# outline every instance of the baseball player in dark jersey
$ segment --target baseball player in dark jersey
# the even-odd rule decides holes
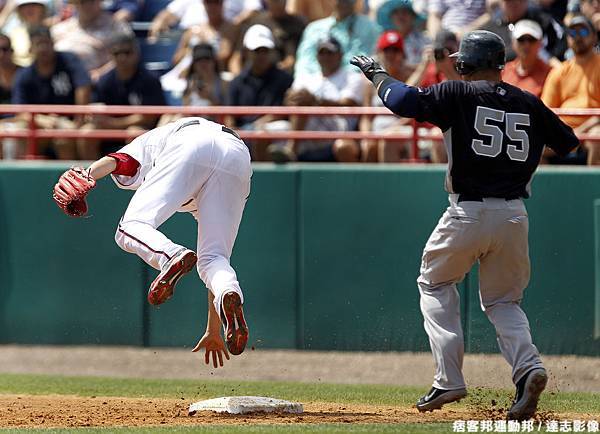
[[[419,411],[430,411],[465,397],[467,393],[462,371],[464,344],[461,326],[459,296],[456,286],[475,263],[479,261],[479,285],[481,306],[495,328],[500,351],[512,367],[512,378],[517,390],[514,402],[508,413],[509,420],[527,420],[535,414],[539,398],[547,383],[547,375],[531,337],[528,320],[520,305],[524,289],[528,285],[530,274],[528,247],[528,215],[522,199],[529,197],[532,177],[546,145],[562,156],[580,144],[572,130],[535,96],[501,81],[501,72],[505,63],[505,46],[499,35],[486,31],[474,31],[464,36],[456,57],[456,68],[463,80],[445,82],[423,89],[412,87],[392,78],[371,57],[357,56],[350,60],[372,81],[385,105],[397,115],[430,122],[441,128],[448,156],[448,165],[445,183],[450,205],[442,216],[424,248],[418,281],[425,330],[428,334],[436,368],[433,388],[417,401]]]

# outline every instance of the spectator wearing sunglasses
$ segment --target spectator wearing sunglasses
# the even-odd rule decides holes
[[[574,57],[564,62],[558,67],[553,69],[549,74],[543,88],[542,99],[547,106],[555,108],[600,108],[600,55],[594,49],[597,42],[597,34],[591,22],[584,15],[573,16],[568,25],[567,32],[568,45],[574,51]],[[585,133],[600,135],[600,118],[596,116],[564,116],[560,118],[575,130],[576,135]],[[586,140],[583,147],[587,153],[587,164],[592,165],[600,165],[600,141]],[[554,156],[549,155],[550,162],[554,161]],[[584,157],[580,150],[577,157]]]
[[[541,27],[537,22],[530,20],[520,20],[515,25],[512,35],[513,39],[512,43],[513,49],[517,56],[515,60],[507,63],[502,75],[503,81],[527,91],[539,97],[541,95],[543,86],[551,67],[539,57],[539,53],[542,46],[543,32]]]
[[[165,105],[165,100],[159,79],[146,70],[140,60],[140,50],[134,35],[130,33],[115,34],[109,45],[114,67],[99,79],[95,89],[94,100],[96,104],[137,106],[144,105]],[[128,115],[90,115],[82,129],[90,130],[101,129],[136,130],[150,129],[156,126],[158,115],[130,114]],[[123,146],[123,141],[113,140],[103,142],[86,139],[78,142],[78,153],[81,159],[96,159]]]

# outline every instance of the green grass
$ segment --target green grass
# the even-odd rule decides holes
[[[354,385],[319,383],[271,382],[169,380],[91,377],[65,377],[61,376],[0,374],[0,393],[45,395],[52,394],[87,396],[103,396],[181,398],[192,400],[206,399],[221,396],[246,395],[271,396],[278,398],[303,402],[312,401],[339,403],[354,403],[401,406],[412,406],[418,397],[427,391],[426,388],[402,387],[383,385]],[[557,412],[576,412],[600,414],[600,394],[578,392],[544,393],[541,405],[542,410]],[[457,406],[467,406],[474,403],[497,401],[499,406],[508,405],[513,396],[513,390],[483,389],[470,390],[470,397]]]
[[[369,404],[411,407],[419,396],[425,392],[425,388],[399,387],[383,385],[345,385],[321,383],[214,381],[135,379],[118,379],[98,377],[67,377],[40,375],[15,375],[1,374],[0,379],[0,394],[56,394],[86,396],[114,396],[146,398],[182,398],[190,402],[219,396],[250,395],[270,396],[301,402],[319,402]],[[310,425],[300,423],[292,425],[261,425],[155,428],[88,428],[57,430],[0,430],[2,432],[85,433],[143,433],[148,432],[205,433],[306,433],[340,433],[344,432],[371,433],[441,433],[452,432],[452,425],[448,423],[434,424],[405,424],[399,425],[377,424],[332,424]],[[587,413],[600,415],[600,393],[564,393],[544,393],[539,410],[557,413]],[[508,406],[513,394],[512,390],[472,389],[469,398],[455,406],[465,408],[481,404],[487,405],[494,399],[500,407]]]

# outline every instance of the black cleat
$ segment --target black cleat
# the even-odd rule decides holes
[[[516,396],[510,409],[507,415],[507,419],[519,421],[527,420],[533,417],[537,409],[539,398],[546,386],[548,378],[545,368],[535,368],[528,372],[517,384]]]
[[[421,412],[432,411],[436,409],[441,409],[444,404],[460,401],[460,400],[468,395],[466,389],[444,390],[433,387],[428,393],[417,401],[417,409]]]

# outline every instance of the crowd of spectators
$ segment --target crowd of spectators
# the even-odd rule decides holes
[[[393,77],[422,88],[447,80],[459,79],[450,54],[458,49],[461,36],[470,30],[485,29],[501,35],[507,46],[507,61],[502,80],[538,96],[551,108],[600,108],[600,0],[111,0],[0,0],[0,103],[31,104],[179,105],[190,106],[381,106],[381,102],[361,74],[347,62],[355,54],[375,55]],[[388,115],[376,116],[255,116],[228,116],[224,122],[240,130],[267,131],[288,130],[390,132],[411,134],[414,128],[428,137],[418,141],[418,158],[434,162],[448,161],[437,128]],[[254,140],[247,142],[255,161],[278,161],[400,162],[410,157],[412,140]],[[49,114],[35,116],[37,128],[145,130],[172,120],[180,115],[61,116]],[[545,163],[600,165],[600,121],[600,116],[561,116],[578,134],[587,135],[580,148],[564,159],[547,151],[542,158]],[[39,150],[48,158],[69,159],[95,159],[123,145],[123,140],[57,139],[39,141]],[[163,69],[150,68],[145,55],[160,44],[174,47],[162,61],[170,66]],[[3,139],[0,149],[4,158],[21,158],[26,152],[21,140]],[[27,128],[30,119],[22,114],[0,116],[0,130]]]

